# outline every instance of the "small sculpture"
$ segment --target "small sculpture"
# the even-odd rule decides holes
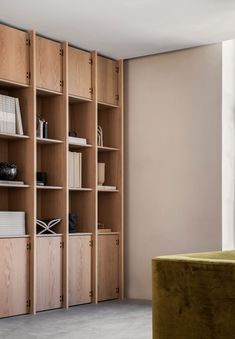
[[[98,163],[98,185],[103,185],[105,181],[105,163]]]
[[[101,126],[99,125],[98,124],[97,133],[97,145],[103,147],[103,131]]]

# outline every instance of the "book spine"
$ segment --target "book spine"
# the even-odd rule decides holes
[[[22,135],[24,134],[23,129],[21,113],[19,101],[19,98],[15,98],[15,102],[16,118],[16,133]]]
[[[79,178],[80,186],[78,187],[82,187],[82,153],[79,153]]]

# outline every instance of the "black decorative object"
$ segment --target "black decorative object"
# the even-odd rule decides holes
[[[42,138],[48,138],[48,122],[43,119],[42,119],[40,115],[37,115],[37,124],[36,131],[37,137]]]
[[[37,172],[37,185],[40,186],[47,186],[48,178],[47,172]]]
[[[14,164],[12,164],[4,162],[0,162],[0,180],[6,180],[11,181],[15,179],[17,174],[17,166]]]
[[[76,231],[76,229],[77,217],[75,213],[69,213],[69,233],[75,233]]]
[[[47,121],[43,121],[43,138],[48,138],[48,122]]]

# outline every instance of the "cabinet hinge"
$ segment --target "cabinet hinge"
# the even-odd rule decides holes
[[[119,287],[116,288],[116,293],[119,294]]]
[[[27,301],[26,299],[26,307],[30,307],[31,306],[31,302],[29,298]]]
[[[64,85],[64,84],[63,80],[60,80],[60,87],[63,87]]]
[[[93,94],[93,88],[89,88],[89,93],[92,94]]]
[[[89,58],[89,64],[91,64],[92,66],[93,62],[92,58]]]
[[[119,95],[117,94],[116,93],[115,98],[118,102],[119,98]]]
[[[119,246],[119,242],[120,243],[118,238],[117,240],[116,238],[116,245]]]
[[[64,241],[61,241],[60,244],[60,248],[64,248]]]
[[[63,302],[64,300],[64,298],[62,294],[60,297],[60,302]]]
[[[89,246],[92,247],[93,247],[93,240],[90,240],[89,242]]]
[[[30,39],[26,39],[26,46],[30,47],[30,43],[31,45],[30,40]]]
[[[119,67],[117,66],[115,70],[117,74],[118,72],[119,74]]]
[[[90,291],[89,293],[89,297],[93,297],[93,291]]]
[[[31,243],[27,243],[27,250],[31,250]]]
[[[60,56],[64,56],[64,51],[61,47],[59,54]]]
[[[30,72],[26,72],[26,78],[29,79],[31,78],[31,73]]]

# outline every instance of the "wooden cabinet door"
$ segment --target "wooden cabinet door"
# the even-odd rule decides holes
[[[22,84],[29,84],[29,58],[28,33],[19,30],[0,24],[0,80],[6,80],[10,82],[14,82]]]
[[[92,88],[91,81],[91,53],[80,50],[75,48],[69,47],[69,59],[68,63],[69,73],[68,77],[69,83],[69,95],[87,98],[91,100],[91,86]]]
[[[73,305],[89,303],[91,302],[91,297],[90,293],[92,288],[91,287],[91,236],[87,236],[70,236],[69,243],[69,306]]]
[[[62,67],[62,47],[60,43],[44,38],[37,36],[36,41],[36,77],[37,87],[43,89],[50,90],[48,91],[62,92],[62,80],[63,76]]]
[[[116,61],[106,58],[99,56],[98,57],[98,72],[97,76],[98,80],[98,101],[110,104],[117,105],[118,103],[118,69],[118,65]]]
[[[119,278],[119,252],[118,239],[119,239],[118,235],[107,235],[99,234],[98,237],[98,301],[107,300],[118,298],[118,293],[119,281],[118,276]]]
[[[61,236],[43,236],[41,237],[37,237],[37,263],[36,296],[36,307],[37,311],[49,309],[60,308],[62,305],[62,250],[61,246],[62,238]]]
[[[27,301],[29,298],[29,256],[27,248],[28,239],[24,238],[2,238],[0,241],[0,311],[0,317],[4,317],[28,313]]]

